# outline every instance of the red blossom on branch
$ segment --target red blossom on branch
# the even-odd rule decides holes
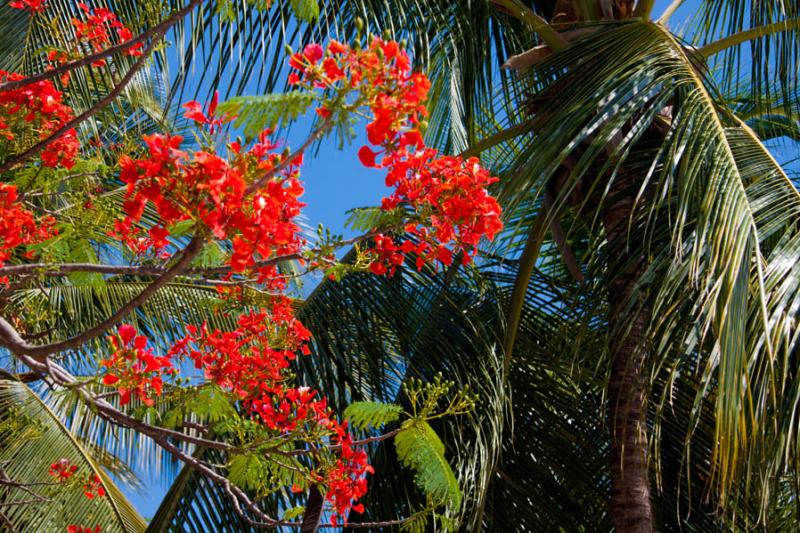
[[[101,478],[96,474],[89,478],[83,485],[84,495],[90,500],[96,497],[104,497],[106,493],[104,487],[103,487]]]
[[[38,140],[46,139],[73,118],[73,110],[63,102],[63,93],[59,91],[51,81],[47,80],[28,84],[20,88],[0,92],[0,136],[10,142],[28,135],[32,132]],[[48,167],[62,166],[66,168],[72,168],[79,146],[75,130],[71,129],[46,147],[41,154],[42,164]],[[0,83],[25,79],[22,75],[0,70]]]
[[[419,125],[427,115],[425,101],[431,84],[424,74],[412,71],[409,57],[396,42],[374,38],[367,49],[357,50],[333,40],[321,56],[321,47],[306,48],[303,53],[291,56],[290,65],[296,71],[291,74],[290,83],[312,89],[316,87],[357,91],[371,115],[366,131],[368,141],[378,149],[362,145],[357,154],[363,166],[386,169],[386,185],[396,190],[381,202],[386,211],[402,206],[410,209],[410,221],[405,230],[414,240],[397,243],[391,236],[379,235],[370,251],[373,258],[370,268],[373,273],[392,275],[410,252],[416,254],[416,265],[419,270],[427,263],[451,264],[455,254],[461,253],[465,263],[470,262],[482,238],[492,239],[502,227],[500,206],[486,189],[497,180],[482,166],[477,158],[464,159],[456,156],[443,156],[433,149],[425,147]],[[331,111],[324,107],[323,116],[329,116]]]
[[[0,266],[10,259],[14,251],[21,246],[35,244],[47,240],[56,234],[52,217],[45,217],[37,221],[32,212],[26,209],[19,203],[16,186],[0,183]],[[0,283],[8,283],[8,278],[0,278]]]
[[[154,397],[161,396],[164,377],[174,376],[177,372],[169,356],[156,356],[151,349],[146,348],[147,340],[145,336],[137,336],[135,330],[132,326],[125,324],[118,327],[118,335],[110,336],[109,340],[114,350],[108,359],[102,359],[99,364],[107,370],[101,379],[103,384],[117,388],[120,393],[120,405],[126,405],[134,393],[145,405],[154,405]]]
[[[75,473],[78,469],[77,465],[73,465],[69,459],[63,458],[58,461],[50,465],[48,473],[59,482],[63,482],[69,480]]]
[[[214,238],[231,240],[232,246],[230,264],[234,272],[243,272],[262,259],[298,252],[304,242],[295,220],[304,205],[299,199],[304,190],[298,178],[297,168],[302,162],[299,158],[268,182],[264,188],[249,196],[244,193],[249,182],[282,162],[282,156],[274,152],[275,145],[269,141],[266,131],[247,152],[234,151],[232,162],[204,149],[190,155],[180,150],[182,137],[163,135],[144,136],[149,155],[138,160],[125,156],[120,161],[120,179],[127,184],[125,208],[127,217],[118,223],[116,235],[125,240],[137,253],[150,246],[157,250],[166,244],[166,233],[160,230],[142,245],[131,229],[138,223],[148,202],[154,205],[160,217],[159,228],[166,228],[180,221],[192,220],[205,227]],[[274,274],[274,269],[261,269],[262,279]]]
[[[46,7],[46,0],[15,0],[8,3],[9,7],[24,10],[26,9],[31,11],[31,13],[40,13],[45,11]]]
[[[118,19],[116,14],[105,8],[91,8],[83,3],[77,3],[79,9],[84,12],[85,20],[76,18],[72,19],[75,35],[78,41],[85,42],[94,52],[98,52],[112,45],[111,31],[116,32],[118,44],[129,41],[133,36],[131,30],[122,24]],[[143,43],[138,43],[127,49],[124,53],[130,56],[142,56]],[[99,67],[105,65],[105,60],[101,59],[94,62],[92,66]]]
[[[87,526],[73,525],[68,525],[67,528],[67,533],[101,533],[101,526],[96,526],[93,528]]]

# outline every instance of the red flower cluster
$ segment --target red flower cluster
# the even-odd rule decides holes
[[[203,107],[198,101],[190,101],[182,106],[187,110],[184,116],[192,120],[197,124],[201,126],[208,126],[212,135],[216,129],[229,120],[227,116],[217,117],[216,114],[219,96],[218,91],[215,91],[211,101],[207,108],[207,112],[203,112]]]
[[[84,495],[90,500],[96,497],[104,497],[106,493],[104,487],[103,487],[101,478],[96,474],[88,480],[83,484]]]
[[[406,225],[405,229],[416,241],[407,240],[398,246],[386,237],[376,238],[375,253],[383,268],[391,270],[398,265],[397,248],[406,253],[412,252],[416,255],[418,270],[426,262],[437,260],[445,265],[451,265],[454,253],[463,253],[463,263],[468,263],[477,250],[477,245],[482,237],[492,239],[496,233],[502,229],[501,210],[495,198],[487,192],[486,187],[498,180],[480,165],[478,158],[471,158],[466,161],[459,157],[441,156],[435,150],[426,148],[411,153],[403,149],[391,152],[383,159],[382,166],[389,168],[386,180],[387,185],[396,187],[394,193],[382,201],[382,209],[393,209],[401,204],[412,208],[412,222]],[[382,268],[373,266],[373,272]]]
[[[210,331],[204,326],[200,328],[188,327],[190,335],[177,343],[170,351],[170,355],[191,358],[198,369],[203,369],[208,380],[231,392],[242,401],[242,406],[266,427],[284,434],[293,433],[319,435],[321,430],[331,436],[331,443],[340,447],[339,457],[320,479],[328,488],[327,497],[337,514],[345,516],[351,507],[357,511],[363,510],[363,506],[352,504],[366,493],[367,485],[365,475],[373,472],[364,451],[354,449],[346,425],[336,421],[324,398],[318,397],[317,392],[307,387],[287,387],[289,365],[297,350],[308,354],[306,344],[311,334],[293,315],[289,299],[276,297],[269,312],[253,312],[239,317],[239,327],[232,332]]]
[[[100,362],[107,370],[102,379],[103,384],[116,387],[120,392],[120,402],[123,406],[128,403],[133,393],[146,405],[154,405],[153,397],[161,395],[163,384],[163,377],[174,375],[178,371],[173,367],[170,356],[157,356],[153,354],[152,349],[146,349],[147,339],[143,336],[137,336],[133,326],[123,325],[118,328],[119,335],[110,336],[109,340],[115,350],[109,359],[105,359]]]
[[[99,533],[102,531],[100,526],[96,526],[92,528],[86,526],[74,525],[69,525],[67,528],[67,533]]]
[[[168,226],[183,220],[197,220],[219,239],[230,239],[233,249],[230,261],[233,272],[241,272],[251,268],[259,271],[266,277],[274,273],[274,269],[256,269],[256,262],[278,255],[297,253],[303,244],[295,219],[304,205],[299,199],[304,190],[298,179],[299,158],[271,179],[265,187],[249,196],[244,193],[248,183],[258,179],[281,162],[282,156],[273,152],[275,145],[268,141],[267,132],[245,153],[238,144],[231,144],[233,159],[230,163],[214,153],[201,149],[190,156],[179,149],[182,137],[163,135],[144,136],[149,155],[140,159],[120,158],[121,180],[127,184],[126,219],[118,223],[116,235],[125,240],[136,252],[151,246],[157,250],[165,245]],[[160,217],[160,226],[150,230],[149,240],[143,241],[132,228],[139,221],[148,202],[154,205]],[[212,115],[205,122],[211,126],[219,123]],[[190,110],[190,116],[197,118],[194,110]]]
[[[253,312],[240,316],[236,330],[228,332],[217,330],[209,331],[205,325],[200,328],[187,326],[190,335],[176,343],[170,351],[171,356],[188,356],[194,361],[196,368],[203,369],[207,379],[223,388],[231,391],[248,406],[263,400],[264,395],[284,392],[285,372],[296,351],[309,352],[306,344],[311,334],[292,314],[291,303],[286,297],[274,297],[270,311]],[[265,424],[272,428],[282,426],[282,422],[271,419],[267,416],[268,408],[264,407],[261,414]]]
[[[51,465],[48,473],[59,483],[68,481],[76,474],[78,467],[72,464],[69,459],[63,458]],[[101,479],[97,474],[90,476],[78,476],[82,478],[84,495],[89,499],[93,499],[96,497],[104,497],[106,493]]]
[[[118,20],[117,15],[105,8],[97,8],[93,9],[83,3],[76,4],[85,14],[86,20],[72,18],[76,40],[85,42],[94,52],[99,52],[112,45],[110,30],[116,32],[118,43],[128,42],[133,36],[132,32]],[[126,50],[125,54],[131,56],[141,56],[143,44],[137,43]],[[106,64],[103,58],[93,62],[92,66],[99,67]]]
[[[348,431],[346,423],[336,425],[336,442],[340,447],[340,455],[334,467],[327,473],[325,484],[328,488],[325,498],[332,504],[335,514],[330,518],[333,525],[337,525],[337,515],[345,517],[345,526],[347,515],[350,509],[358,513],[363,513],[364,509],[363,504],[352,504],[366,494],[367,488],[366,473],[373,474],[374,470],[368,463],[368,457],[364,450],[353,448],[352,437]]]
[[[24,208],[18,201],[17,188],[12,185],[0,183],[0,266],[10,259],[14,250],[19,246],[39,243],[48,239],[56,234],[53,217],[45,217],[37,223],[32,212]],[[7,277],[1,277],[0,283],[8,283]]]
[[[73,118],[73,110],[63,102],[63,95],[49,79],[24,85],[20,88],[0,92],[0,135],[10,141],[19,138],[32,136],[38,140],[46,139]],[[42,164],[48,167],[62,166],[66,168],[72,168],[79,146],[75,130],[70,129],[44,149],[41,154]],[[0,70],[0,83],[25,79],[22,75]]]
[[[70,459],[63,458],[53,464],[52,463],[48,472],[50,476],[54,477],[57,482],[63,482],[69,480],[74,475],[78,468],[76,465],[71,464]]]
[[[424,105],[431,84],[424,74],[412,72],[408,55],[394,42],[375,38],[366,50],[355,50],[333,40],[325,51],[320,45],[308,45],[302,53],[291,56],[290,66],[297,71],[290,74],[290,83],[307,87],[359,92],[358,102],[369,109],[373,118],[366,127],[367,138],[379,151],[364,145],[359,151],[359,158],[365,166],[387,169],[386,185],[395,188],[394,194],[382,201],[382,208],[389,210],[401,205],[410,208],[412,222],[404,229],[415,238],[399,244],[393,238],[382,235],[375,239],[371,269],[376,274],[393,274],[409,252],[417,255],[417,269],[429,262],[438,261],[446,265],[451,264],[455,253],[463,253],[464,263],[470,261],[481,238],[492,238],[502,227],[500,206],[485,188],[497,180],[481,167],[478,159],[443,156],[433,149],[425,148],[419,126],[428,112]],[[323,108],[320,114],[326,117],[331,111]]]
[[[431,84],[424,74],[412,72],[408,55],[396,42],[376,38],[366,50],[357,50],[336,41],[331,41],[325,50],[318,44],[309,44],[302,53],[294,54],[289,61],[290,66],[297,71],[290,74],[289,83],[310,88],[322,88],[346,91],[357,91],[359,103],[366,105],[372,111],[373,119],[366,127],[370,142],[377,145],[384,144],[406,146],[423,144],[417,125],[428,114],[424,104]],[[332,111],[324,107],[316,112],[326,118]],[[370,157],[362,148],[361,154]]]
[[[27,9],[34,13],[40,13],[44,11],[46,7],[46,0],[16,0],[8,2],[8,5],[13,8],[24,10]]]

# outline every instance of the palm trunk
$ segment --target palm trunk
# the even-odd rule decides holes
[[[610,467],[612,487],[610,511],[617,533],[649,533],[654,531],[649,482],[648,459],[647,404],[648,396],[645,372],[646,348],[644,335],[647,317],[646,310],[640,310],[632,321],[625,311],[644,266],[640,264],[631,267],[616,275],[610,285],[609,330],[620,337],[618,341],[612,340],[612,355],[613,359],[608,390],[608,420],[610,431]],[[626,239],[632,197],[616,203],[603,217],[610,242],[621,243]]]
[[[626,338],[615,351],[610,378],[608,414],[611,437],[610,460],[612,488],[611,513],[617,533],[645,533],[654,531],[650,496],[647,453],[648,442],[646,421],[647,409],[647,393],[643,370],[645,353],[640,346],[644,327],[643,318],[637,318],[631,326]]]

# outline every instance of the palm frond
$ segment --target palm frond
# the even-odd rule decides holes
[[[64,530],[69,523],[90,526],[101,525],[103,531],[120,532],[144,531],[145,523],[93,457],[89,450],[83,447],[34,392],[23,383],[3,379],[0,383],[0,439],[3,444],[0,448],[0,463],[10,479],[17,482],[34,484],[31,488],[45,499],[28,505],[13,503],[31,500],[32,494],[7,486],[2,489],[1,509],[18,531],[47,531]],[[101,477],[107,496],[88,500],[79,488],[63,491],[51,485],[52,479],[48,472],[50,465],[63,458],[68,459],[84,473]]]

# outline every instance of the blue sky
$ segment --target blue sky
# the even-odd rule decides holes
[[[307,221],[312,228],[321,223],[335,232],[351,236],[344,228],[347,209],[360,206],[377,205],[387,190],[383,183],[383,175],[378,171],[365,168],[360,164],[356,155],[357,147],[364,143],[363,136],[356,139],[351,147],[340,151],[333,142],[323,143],[318,152],[307,154],[303,171],[303,179],[306,185],[304,200],[307,204],[305,213]],[[146,488],[140,492],[125,491],[144,517],[152,517],[167,489],[158,479],[150,479],[145,475],[143,479]],[[700,0],[687,0],[684,5],[673,17],[672,28],[678,28],[685,17],[695,9]],[[310,127],[310,119],[300,120],[290,136],[290,144],[298,145]],[[776,150],[777,159],[784,161],[796,157],[796,150],[783,147]],[[658,17],[670,2],[666,0],[657,0],[654,12]]]

